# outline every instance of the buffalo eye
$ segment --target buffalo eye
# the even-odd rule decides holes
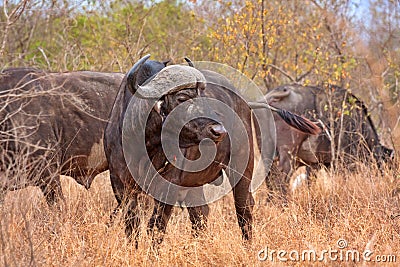
[[[184,102],[192,98],[188,95],[186,94],[179,94],[177,97],[177,101],[180,103]]]

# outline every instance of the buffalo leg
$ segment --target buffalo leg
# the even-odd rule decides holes
[[[204,195],[204,190],[195,190],[187,194],[184,201],[189,207],[188,208],[189,217],[192,225],[192,233],[194,237],[198,237],[200,233],[206,229],[207,225],[207,220],[209,212],[209,208],[207,204],[199,206],[194,206],[194,203],[208,203]],[[221,173],[221,181],[222,179],[222,171]]]
[[[190,220],[192,224],[192,232],[194,237],[198,237],[200,233],[204,231],[207,227],[207,220],[209,212],[209,208],[208,205],[201,205],[203,206],[193,207],[188,207],[188,211]]]
[[[129,170],[126,168],[117,169],[110,165],[110,178],[111,184],[117,204],[117,205],[112,212],[110,216],[110,225],[113,223],[119,212],[124,210],[124,207],[127,207],[128,201],[124,200],[129,195],[129,190],[126,189],[124,184],[120,178],[120,176],[123,177],[129,177]],[[135,193],[131,194],[134,195],[139,193],[138,189],[134,187],[132,190]],[[120,174],[119,176],[118,174],[121,169],[125,171]],[[125,179],[129,180],[131,179],[127,178]]]
[[[293,171],[292,168],[290,160],[286,160],[281,162],[280,163],[279,169],[280,173],[278,176],[279,177],[276,185],[277,185],[279,193],[280,193],[284,200],[286,201],[289,190],[290,177]]]
[[[306,166],[307,184],[309,188],[311,186],[313,181],[315,181],[317,177],[317,172],[323,168],[329,169],[330,167],[330,163],[314,163]]]
[[[308,188],[310,188],[313,182],[316,178],[316,173],[317,173],[319,169],[319,165],[317,164],[306,165],[306,180]]]
[[[114,222],[121,210],[122,204],[118,204],[113,210],[110,215],[110,220],[108,224],[107,222],[107,226],[109,226],[110,228],[111,224],[112,226]]]
[[[112,186],[114,191],[114,195],[116,199],[117,203],[117,205],[113,210],[110,215],[110,221],[108,225],[111,226],[114,222],[117,217],[117,216],[122,209],[124,205],[123,201],[119,194],[116,193],[115,194],[116,190],[114,190],[114,183],[112,183]],[[111,178],[111,175],[110,176]]]
[[[45,170],[46,174],[41,176],[47,178],[42,178],[41,177],[39,186],[44,195],[46,201],[49,206],[53,206],[60,200],[65,201],[64,195],[63,194],[61,185],[60,176],[54,172],[52,171],[46,171]]]
[[[241,190],[234,190],[235,206],[236,211],[238,220],[239,227],[240,227],[242,231],[242,235],[243,239],[248,240],[252,239],[252,211],[254,204],[254,200],[250,193],[247,194],[247,196],[242,195],[242,193],[238,192]]]
[[[134,193],[129,200],[129,201],[125,208],[126,208],[124,219],[125,223],[125,233],[128,238],[131,241],[133,238],[135,241],[135,247],[138,248],[139,228],[140,222],[140,218],[138,212],[138,193]]]
[[[241,153],[244,152],[240,150],[238,151],[232,151],[232,154],[236,155],[233,160],[225,171],[226,171],[229,181],[229,182],[233,187],[233,191],[234,203],[239,226],[242,232],[242,238],[245,240],[252,240],[252,220],[253,222],[252,212],[254,204],[254,199],[250,191],[250,188],[253,171],[254,163],[254,155],[252,151],[249,151],[248,160],[246,166],[242,165],[244,161],[241,155],[245,155],[247,153]],[[238,172],[241,166],[245,168],[243,173]],[[252,143],[250,143],[250,147],[252,147]]]
[[[0,206],[3,205],[5,198],[6,191],[5,190],[0,188]]]
[[[148,232],[152,237],[153,245],[160,244],[162,243],[164,235],[166,231],[167,224],[169,220],[170,216],[172,212],[173,206],[155,200],[155,203],[153,213],[148,224]],[[155,226],[157,228],[157,232],[153,231]]]
[[[250,240],[252,237],[252,211],[254,204],[254,199],[250,192],[250,186],[252,174],[252,171],[247,168],[243,175],[238,182],[233,188],[234,201],[238,222],[240,228],[242,232],[242,236],[244,240]],[[236,179],[232,178],[238,175],[231,172],[230,171],[229,176],[231,184]]]
[[[290,175],[291,171],[289,171],[289,175],[285,170],[283,170],[280,168],[275,168],[271,167],[271,169],[265,181],[268,191],[268,193],[266,201],[269,202],[274,199],[274,198],[283,200],[285,203],[287,200],[287,196],[289,191],[289,187]]]
[[[278,189],[277,182],[279,178],[280,172],[277,165],[277,162],[273,162],[271,165],[271,166],[266,178],[265,177],[265,182],[267,189],[267,197],[266,201],[267,203],[273,200],[274,199],[274,195],[277,193]]]
[[[279,154],[279,159],[276,178],[274,176],[274,185],[275,189],[279,195],[279,198],[283,200],[283,205],[287,205],[289,190],[290,182],[290,178],[293,173],[295,169],[294,162],[292,155],[297,154],[297,150],[289,151],[284,149],[280,149]]]

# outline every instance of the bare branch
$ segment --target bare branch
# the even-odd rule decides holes
[[[304,79],[304,78],[310,74],[315,67],[315,65],[313,65],[310,69],[301,75],[297,78],[296,77],[296,82],[299,82]]]
[[[18,3],[14,9],[12,10],[10,14],[8,14],[7,8],[8,0],[4,0],[3,9],[4,14],[6,18],[6,20],[3,38],[2,44],[0,48],[0,56],[4,56],[4,53],[7,41],[10,28],[19,18],[22,14],[27,4],[30,0],[24,0]]]
[[[289,74],[285,71],[279,67],[273,64],[268,64],[267,66],[275,69],[280,72],[289,79],[290,79],[291,82],[296,82],[296,80]]]

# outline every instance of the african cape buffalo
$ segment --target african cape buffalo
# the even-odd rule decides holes
[[[80,184],[89,188],[95,175],[107,170],[107,163],[104,152],[103,143],[103,132],[116,94],[123,77],[121,73],[105,73],[86,71],[59,73],[53,73],[31,68],[11,68],[3,70],[0,74],[0,166],[1,173],[0,180],[0,190],[12,190],[22,188],[29,185],[39,186],[46,198],[48,204],[52,204],[63,197],[60,182],[59,174],[71,176]]]
[[[205,228],[208,214],[208,206],[202,191],[196,191],[201,186],[217,181],[224,169],[232,187],[237,217],[244,239],[250,239],[252,234],[252,209],[254,201],[249,189],[252,177],[254,156],[253,151],[251,120],[251,111],[246,101],[238,95],[236,90],[225,76],[209,70],[197,70],[189,61],[189,66],[176,65],[168,66],[158,61],[148,60],[149,54],[138,61],[127,74],[122,83],[114,104],[105,132],[104,144],[109,166],[111,182],[119,207],[124,207],[125,233],[130,238],[134,238],[137,248],[140,219],[138,215],[138,195],[144,191],[155,198],[155,207],[147,228],[154,243],[161,243],[174,203],[184,203],[187,208],[194,233]],[[171,127],[180,129],[178,141],[175,143],[182,157],[167,158],[164,150],[174,143],[173,139],[162,140],[161,135],[171,120],[175,120]],[[195,161],[202,159],[207,147],[204,143],[208,139],[216,149],[208,165],[204,169],[189,170],[187,165],[178,163],[187,160]],[[280,110],[279,114],[290,121],[297,127],[312,131],[314,125],[310,125],[300,118],[294,119],[293,115]],[[253,103],[264,107],[264,103]],[[161,174],[162,179],[154,178]],[[177,190],[174,186],[180,186]]]
[[[320,135],[314,136],[304,134],[290,128],[278,117],[274,116],[276,125],[277,139],[278,166],[271,169],[273,177],[267,178],[267,184],[286,195],[291,174],[300,166],[307,166],[308,174],[323,165],[329,166],[333,159],[344,162],[347,166],[356,161],[367,161],[373,159],[379,164],[393,158],[394,151],[381,145],[378,135],[367,109],[363,102],[349,91],[336,86],[329,86],[326,90],[317,87],[292,84],[277,87],[265,95],[265,100],[272,106],[301,114],[313,121],[318,121],[322,130]]]
[[[150,105],[151,109],[145,128],[146,150],[144,157],[149,157],[156,170],[168,181],[181,186],[192,187],[211,182],[218,178],[229,161],[230,142],[225,129],[220,123],[215,120],[206,118],[196,118],[185,124],[179,138],[179,145],[185,158],[192,160],[199,156],[199,149],[198,145],[202,139],[208,138],[217,143],[217,154],[213,163],[204,170],[197,172],[187,172],[176,168],[168,162],[163,152],[161,144],[161,132],[163,121],[174,108],[183,103],[189,104],[185,112],[190,113],[194,106],[192,100],[206,96],[217,98],[233,107],[241,115],[249,136],[252,136],[250,124],[250,109],[241,99],[219,85],[224,82],[229,83],[221,75],[208,71],[201,72],[192,67],[175,65],[166,67],[163,63],[149,60],[147,55],[136,63],[123,80],[112,111],[105,133],[105,149],[109,164],[111,183],[119,205],[127,205],[125,214],[126,232],[128,237],[134,237],[137,245],[139,220],[137,208],[138,194],[142,192],[140,187],[133,177],[139,178],[146,173],[141,171],[143,163],[139,157],[133,168],[128,169],[122,146],[123,140],[123,119],[130,115],[134,119],[141,116],[142,111]],[[252,175],[253,161],[252,149],[243,174],[234,188],[235,205],[239,222],[244,238],[250,238],[251,232],[251,208],[253,204],[253,199],[248,189]],[[160,233],[164,234],[173,206],[155,199],[155,208],[148,225],[149,231],[156,227]],[[207,204],[194,207],[188,206],[193,229],[198,230],[204,228],[208,210]],[[164,89],[164,85],[158,82],[180,77],[180,70],[195,78],[194,83],[184,81],[180,86]],[[146,100],[153,92],[159,92],[155,96],[160,99],[162,103]],[[130,136],[133,148],[137,147],[136,143],[141,142],[137,136]],[[161,242],[163,236],[153,237],[155,242]],[[131,126],[134,135],[137,127],[134,121]],[[129,101],[134,108],[128,109]],[[139,97],[132,95],[139,92]]]

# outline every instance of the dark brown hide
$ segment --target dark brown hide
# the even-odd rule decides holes
[[[105,125],[118,89],[123,77],[121,73],[105,73],[86,71],[59,73],[51,73],[40,70],[28,68],[13,68],[4,70],[0,74],[0,113],[1,123],[0,128],[1,170],[6,177],[2,176],[1,189],[16,189],[31,185],[39,186],[45,194],[47,202],[51,204],[63,196],[60,184],[59,174],[71,176],[79,183],[89,188],[94,177],[108,168],[103,146],[103,136]]]

